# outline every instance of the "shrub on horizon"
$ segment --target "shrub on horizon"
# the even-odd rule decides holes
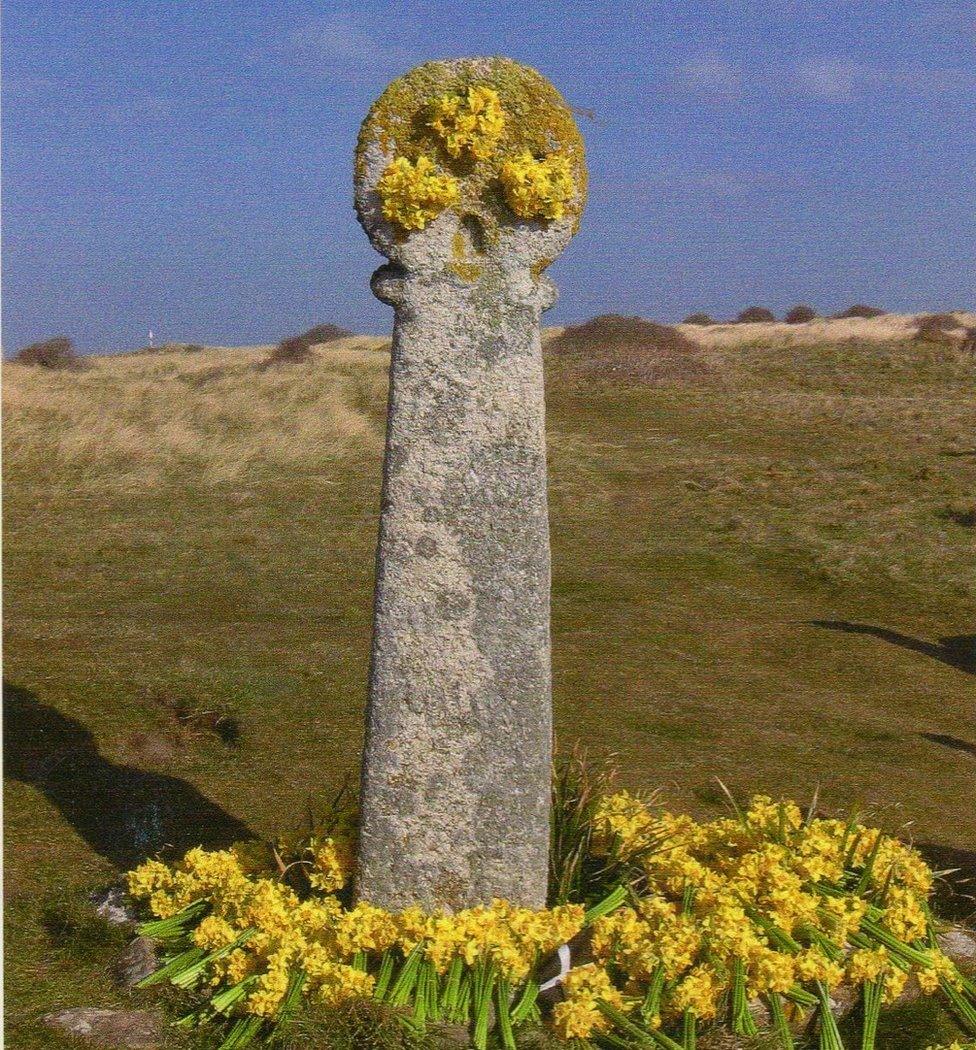
[[[843,311],[833,315],[833,319],[850,319],[855,318],[870,319],[886,315],[886,311],[879,308],[863,304],[854,304]]]
[[[707,326],[711,326],[719,323],[708,314],[703,312],[689,314],[681,323],[686,325]]]
[[[916,329],[913,337],[916,341],[949,344],[955,342],[952,332],[961,326],[955,317],[949,313],[936,313],[920,316],[916,322]]]
[[[14,358],[16,362],[26,365],[40,367],[52,370],[77,369],[83,366],[75,351],[71,339],[65,336],[56,336],[51,338],[30,344],[18,351]]]
[[[548,351],[559,356],[587,375],[632,379],[645,382],[678,381],[699,379],[709,375],[711,370],[702,359],[698,345],[684,336],[677,328],[636,317],[609,314],[598,316],[580,324],[569,326],[548,344]]]
[[[817,318],[817,314],[814,308],[807,304],[798,304],[791,308],[786,314],[784,319],[787,324],[796,324],[807,323]]]
[[[775,315],[767,308],[759,306],[750,306],[740,312],[736,318],[736,323],[774,323],[776,320]]]
[[[264,361],[257,366],[261,371],[281,365],[300,364],[305,363],[311,359],[313,346],[330,342],[350,336],[351,332],[339,326],[329,323],[314,326],[302,333],[282,340]]]

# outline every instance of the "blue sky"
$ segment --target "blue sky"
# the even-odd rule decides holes
[[[553,324],[610,311],[674,320],[695,309],[726,317],[754,301],[780,310],[800,300],[830,311],[860,300],[904,310],[973,306],[976,265],[976,7],[973,3],[678,0],[643,2],[348,3],[53,0],[5,0],[2,29],[4,53],[3,344],[6,350],[61,331],[85,351],[141,346],[151,326],[161,339],[230,344],[272,341],[317,322],[332,321],[363,331],[388,331],[391,314],[368,291],[368,276],[381,260],[369,247],[352,213],[350,167],[358,123],[389,79],[427,58],[502,53],[540,68],[574,105],[594,113],[581,121],[591,169],[591,200],[579,236],[550,271],[562,290]]]

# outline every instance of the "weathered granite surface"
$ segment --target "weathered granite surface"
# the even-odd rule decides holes
[[[92,895],[91,901],[95,907],[96,914],[112,926],[135,926],[138,920],[134,907],[127,894],[125,887],[118,885],[114,885]]]
[[[155,944],[151,938],[139,935],[131,941],[115,964],[115,975],[119,982],[126,987],[134,987],[158,969],[160,962],[156,952]]]
[[[485,245],[470,218],[448,209],[428,226],[404,236],[384,220],[374,188],[392,153],[380,140],[360,144],[365,161],[356,185],[359,216],[375,247],[393,260],[373,275],[372,291],[395,310],[388,424],[378,556],[357,888],[360,898],[394,909],[413,903],[456,908],[500,897],[540,907],[546,894],[551,748],[550,575],[540,314],[556,301],[555,287],[539,271],[570,241],[573,218],[541,224],[503,218],[495,241]]]
[[[157,1011],[134,1011],[114,1010],[86,1007],[69,1009],[46,1015],[41,1019],[46,1026],[59,1032],[99,1047],[116,1048],[120,1050],[152,1050],[163,1043],[163,1018]]]

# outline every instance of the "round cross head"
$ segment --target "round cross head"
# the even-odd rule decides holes
[[[450,271],[472,284],[487,270],[529,270],[536,278],[568,244],[579,224],[586,197],[587,176],[583,141],[569,107],[551,83],[535,70],[503,57],[435,61],[417,67],[391,83],[370,109],[359,133],[355,167],[355,204],[360,221],[375,249],[412,272]]]

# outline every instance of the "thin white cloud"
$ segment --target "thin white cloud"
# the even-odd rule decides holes
[[[307,22],[253,50],[247,59],[254,64],[276,63],[311,75],[352,79],[387,74],[391,76],[402,71],[419,60],[415,50],[395,42],[392,33],[382,31],[382,26],[367,23],[350,12],[337,12]]]
[[[854,101],[859,85],[863,79],[865,71],[850,59],[826,57],[806,60],[800,63],[795,74],[796,88],[801,95],[828,102],[842,103]]]
[[[676,68],[673,75],[673,87],[680,92],[721,100],[734,100],[743,97],[745,84],[742,72],[727,59],[715,52],[709,52],[689,59]]]

